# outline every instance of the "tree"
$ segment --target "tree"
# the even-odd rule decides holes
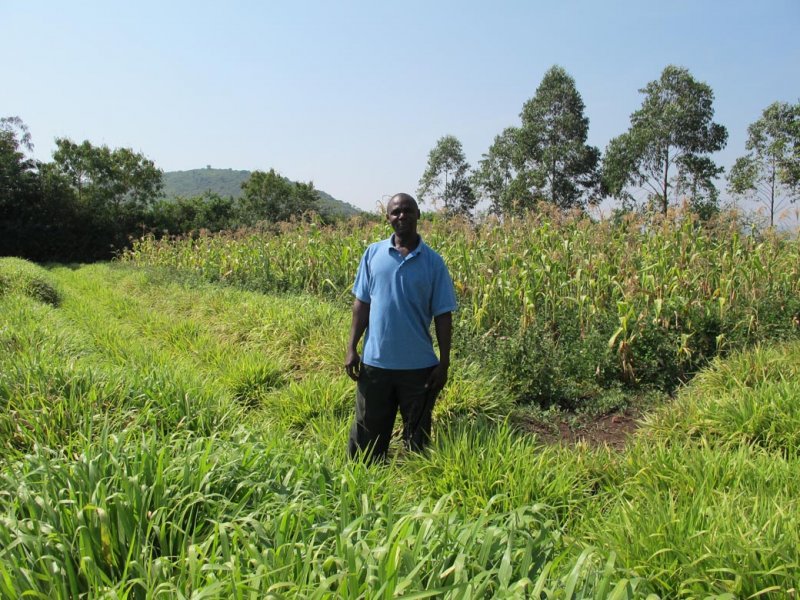
[[[582,206],[597,199],[599,149],[586,144],[588,133],[589,120],[584,114],[585,105],[575,86],[575,81],[562,67],[553,66],[545,74],[534,96],[524,104],[521,115],[522,125],[517,136],[517,143],[521,146],[517,156],[522,160],[521,169],[527,172],[534,196],[543,198],[562,209],[566,209]]]
[[[475,184],[485,198],[492,200],[493,210],[500,212],[514,212],[531,208],[536,201],[546,200],[563,209],[582,207],[599,199],[599,150],[587,144],[589,120],[584,114],[585,106],[572,78],[562,67],[553,66],[545,74],[533,97],[523,104],[520,126],[507,128],[494,142],[483,158],[474,176]]]
[[[782,209],[786,202],[795,202],[800,194],[800,103],[794,105],[776,101],[764,110],[761,117],[748,127],[747,154],[737,159],[729,174],[729,191],[735,194],[749,196],[762,203],[769,213],[770,227],[774,226],[775,214]]]
[[[87,140],[79,145],[66,138],[56,138],[57,149],[53,156],[54,161],[63,174],[69,178],[79,202],[105,214],[113,219],[118,219],[124,212],[139,214],[157,198],[162,188],[162,171],[156,167],[152,161],[128,148],[120,148],[112,150],[107,146],[94,146]]]
[[[31,151],[33,146],[27,127],[18,117],[0,119],[0,255],[14,255],[36,260],[86,259],[81,246],[87,236],[75,233],[76,226],[81,227],[88,221],[76,209],[69,183],[52,163],[44,163],[25,157],[25,151]]]
[[[514,165],[514,154],[516,150],[516,137],[517,129],[513,127],[507,127],[501,135],[496,136],[488,151],[479,162],[479,167],[472,173],[472,181],[474,189],[478,190],[483,198],[488,199],[491,204],[491,211],[497,215],[514,213],[523,206],[529,206],[531,195],[526,185],[520,185]]]
[[[28,129],[22,120],[18,117],[5,117],[0,120],[0,218],[8,218],[12,211],[17,211],[25,201],[23,197],[28,195],[31,186],[34,180],[34,162],[25,156],[24,150],[32,151],[33,147]]]
[[[238,224],[235,219],[234,200],[232,196],[224,197],[212,191],[207,191],[203,194],[191,197],[179,197],[172,199],[161,199],[152,205],[148,214],[148,225],[157,230],[174,234],[183,234],[195,231],[206,230],[214,232],[234,227]]]
[[[657,80],[649,83],[639,91],[645,95],[642,107],[631,115],[631,126],[627,132],[611,140],[607,148],[603,166],[604,183],[610,194],[625,201],[634,199],[628,186],[638,186],[648,191],[648,199],[659,205],[662,213],[667,212],[671,187],[676,187],[675,181],[683,181],[682,190],[705,190],[707,198],[716,197],[716,192],[709,194],[709,186],[713,187],[713,177],[708,177],[717,167],[704,155],[723,149],[727,141],[726,127],[713,122],[713,90],[705,83],[696,81],[687,69],[668,65]],[[686,181],[694,181],[699,185],[686,187]]]
[[[714,181],[721,175],[724,169],[718,166],[709,157],[693,155],[685,155],[680,161],[681,167],[675,180],[675,192],[689,199],[689,207],[703,220],[707,220],[719,212],[718,200],[719,194]]]
[[[25,256],[26,252],[22,245],[25,241],[30,239],[30,224],[36,219],[38,204],[38,197],[36,193],[36,174],[34,161],[26,157],[25,151],[31,151],[33,147],[28,129],[20,117],[7,117],[0,119],[0,256],[7,255]]]
[[[441,202],[447,215],[459,215],[469,216],[477,201],[469,178],[469,165],[466,161],[460,140],[451,135],[446,135],[438,140],[435,146],[429,153],[427,167],[420,180],[417,194],[422,203],[427,197],[435,203]]]
[[[131,235],[142,233],[148,220],[147,208],[159,197],[162,187],[162,171],[143,155],[127,148],[110,149],[107,145],[95,146],[88,141],[77,144],[66,138],[57,138],[53,161],[54,169],[50,176],[59,176],[66,184],[70,197],[63,200],[74,206],[75,221],[72,233],[76,253],[81,254],[83,259],[106,258],[115,251],[126,246]]]
[[[268,172],[254,171],[242,185],[244,194],[241,203],[244,218],[252,223],[262,220],[274,222],[281,221],[286,221],[294,217],[298,217],[310,211],[319,209],[318,195],[312,183],[294,183],[278,174],[273,168]]]

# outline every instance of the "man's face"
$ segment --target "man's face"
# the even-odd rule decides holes
[[[387,219],[394,230],[397,234],[415,233],[417,223],[419,216],[419,211],[415,202],[410,198],[403,196],[395,196],[389,202],[387,206]]]

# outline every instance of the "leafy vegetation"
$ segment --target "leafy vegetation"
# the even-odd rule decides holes
[[[600,198],[598,164],[600,151],[586,144],[589,122],[584,113],[585,106],[572,78],[562,67],[554,66],[546,72],[534,96],[523,104],[520,127],[508,127],[498,136],[483,158],[473,177],[475,185],[492,204],[492,211],[498,214],[520,214],[532,209],[539,201],[546,201],[562,209],[570,209],[596,202]]]
[[[205,191],[199,196],[160,201],[163,173],[152,161],[128,148],[111,148],[86,141],[79,144],[65,138],[58,138],[52,162],[46,163],[27,158],[33,147],[27,127],[18,117],[0,118],[0,256],[16,256],[42,261],[89,261],[110,258],[128,246],[131,238],[140,236],[149,231],[157,235],[193,233],[202,230],[232,229],[300,217],[307,211],[315,211],[328,221],[355,210],[314,189],[312,184],[292,183],[272,171],[268,174],[255,171],[245,183],[247,194],[241,199]],[[271,175],[270,186],[264,187],[264,177]]]
[[[639,91],[645,95],[640,109],[632,113],[630,130],[612,139],[602,157],[598,149],[587,144],[589,124],[575,80],[561,67],[555,65],[546,72],[534,95],[522,106],[519,125],[505,128],[496,138],[472,171],[456,135],[442,136],[431,151],[418,187],[421,198],[440,204],[444,216],[472,219],[479,200],[488,203],[489,213],[499,217],[524,217],[545,203],[562,210],[583,209],[609,197],[621,202],[618,213],[658,211],[665,216],[670,206],[685,205],[704,221],[713,217],[720,208],[716,181],[724,171],[709,156],[726,145],[728,133],[724,126],[713,121],[713,90],[684,68],[671,65]],[[358,210],[314,188],[313,182],[291,182],[272,169],[252,172],[210,168],[164,174],[149,158],[128,148],[116,148],[59,138],[52,162],[35,161],[28,156],[33,148],[29,131],[20,117],[0,117],[0,256],[16,256],[41,261],[92,261],[112,258],[130,247],[130,240],[148,233],[158,236],[185,235],[257,227],[275,228],[277,223],[306,217],[313,211],[327,223],[356,214]],[[729,174],[729,192],[758,199],[768,208],[770,228],[782,206],[795,200],[800,172],[797,105],[775,101],[748,130],[747,154],[738,160]]]
[[[56,283],[48,274],[27,261],[14,258],[0,259],[2,267],[0,271],[0,297],[7,295],[22,295],[56,306],[60,303],[61,297]]]
[[[605,448],[546,446],[505,419],[514,409],[489,367],[462,354],[453,357],[452,382],[435,410],[434,443],[426,456],[406,454],[398,444],[391,463],[380,468],[347,461],[344,447],[353,392],[340,367],[349,314],[339,304],[308,295],[268,295],[212,285],[159,269],[114,265],[46,269],[2,258],[0,272],[8,281],[21,273],[51,282],[61,296],[57,307],[25,292],[22,286],[6,287],[0,299],[0,594],[5,597],[365,597],[477,597],[599,598],[791,596],[797,588],[800,565],[797,410],[781,399],[781,385],[791,394],[800,361],[800,343],[757,348],[716,361],[670,404],[654,414],[623,453]],[[716,418],[731,406],[746,417],[767,405],[780,420]]]
[[[519,400],[591,411],[622,390],[634,391],[654,389],[670,392],[713,358],[760,341],[797,338],[800,310],[799,241],[775,234],[744,233],[725,214],[719,223],[702,225],[691,214],[675,213],[668,218],[648,221],[632,217],[618,222],[594,222],[583,216],[543,211],[535,215],[478,225],[435,219],[421,223],[423,237],[442,253],[451,271],[461,302],[456,329],[474,361],[489,363]],[[225,282],[260,291],[309,293],[335,299],[348,299],[358,259],[369,241],[388,235],[381,225],[357,219],[343,229],[315,223],[297,224],[272,233],[212,236],[170,241],[142,238],[124,259],[136,264],[166,267],[193,273],[206,280]]]
[[[449,135],[439,139],[436,145],[429,153],[427,167],[419,182],[418,197],[419,202],[429,201],[435,206],[440,206],[444,215],[468,217],[478,201],[469,179],[469,165],[466,161],[460,141],[453,136]]]
[[[45,260],[57,257],[87,259],[107,257],[126,244],[131,233],[142,231],[140,217],[160,188],[162,174],[151,161],[127,148],[111,149],[106,146],[95,146],[88,142],[76,144],[66,139],[56,139],[57,149],[51,163],[40,163],[26,157],[32,146],[27,129],[18,118],[0,119],[0,167],[2,171],[0,199],[0,254]]]

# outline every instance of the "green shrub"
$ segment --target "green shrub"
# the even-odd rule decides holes
[[[493,347],[488,353],[488,361],[492,369],[500,373],[504,382],[519,402],[535,404],[544,409],[553,406],[570,410],[581,410],[591,407],[594,401],[620,377],[617,358],[608,346],[607,340],[613,332],[599,327],[582,335],[572,315],[564,315],[557,325],[535,321],[522,331],[505,336],[497,336],[487,342]]]

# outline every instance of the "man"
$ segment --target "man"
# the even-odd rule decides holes
[[[386,217],[394,232],[390,238],[370,245],[361,259],[353,288],[354,299],[351,328],[344,366],[349,377],[357,382],[355,418],[350,433],[348,449],[352,457],[364,452],[370,459],[382,459],[386,456],[398,407],[403,420],[403,441],[413,450],[422,450],[430,436],[433,402],[447,381],[450,358],[452,323],[451,313],[457,308],[452,281],[442,258],[422,241],[416,230],[420,212],[414,197],[401,193],[392,197],[387,205]],[[437,360],[430,333],[430,324],[433,319],[440,355]],[[356,347],[366,330],[362,358]]]

